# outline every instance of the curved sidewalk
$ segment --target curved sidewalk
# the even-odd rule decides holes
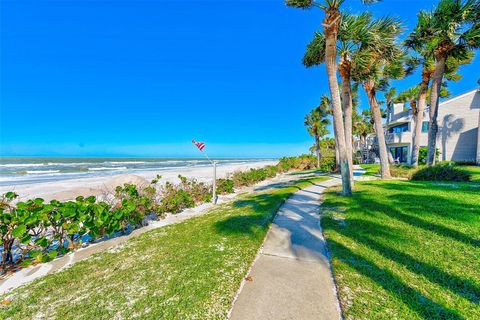
[[[319,211],[321,196],[325,188],[341,183],[337,177],[327,181],[321,182],[300,190],[287,200],[278,212],[270,228],[262,248],[249,273],[248,281],[244,281],[241,290],[232,308],[230,318],[236,320],[243,319],[247,320],[262,319],[299,319],[303,320],[316,319],[341,319],[341,314],[331,270],[326,246],[319,223]]]

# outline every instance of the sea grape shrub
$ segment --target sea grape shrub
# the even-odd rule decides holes
[[[116,203],[113,210],[114,224],[114,229],[124,229],[129,225],[134,226],[145,225],[145,216],[151,213],[154,209],[155,205],[154,200],[149,193],[142,193],[138,190],[136,185],[127,183],[122,186],[116,186],[115,193]]]
[[[227,179],[221,178],[219,179],[217,179],[216,186],[216,193],[221,195],[233,193],[234,191],[234,181],[231,179],[225,178]]]
[[[467,182],[471,180],[471,174],[466,171],[458,166],[447,163],[443,163],[432,166],[428,166],[418,170],[412,175],[411,180],[432,181],[446,181],[463,182]]]
[[[195,203],[189,194],[178,186],[170,182],[166,182],[160,189],[162,196],[160,204],[158,208],[158,213],[163,214],[167,213],[171,213],[175,214],[178,213],[184,209],[193,207]]]
[[[203,182],[200,182],[195,179],[187,179],[186,177],[179,175],[180,183],[178,184],[174,184],[170,182],[167,182],[158,189],[161,195],[161,199],[157,211],[158,214],[172,213],[174,214],[178,213],[187,208],[191,208],[200,203],[211,201],[212,197],[212,187]]]
[[[308,154],[303,154],[296,157],[282,157],[279,161],[278,165],[281,172],[286,172],[292,170],[305,170],[312,169],[316,168],[317,161],[315,156]]]
[[[241,187],[245,186],[249,186],[256,183],[264,180],[268,177],[268,173],[267,169],[263,168],[259,169],[252,169],[254,168],[250,169],[251,170],[240,172],[242,171],[235,172],[231,177],[234,183],[234,186],[238,188]]]
[[[189,193],[191,197],[195,204],[211,201],[212,197],[212,187],[203,182],[200,182],[195,179],[188,179],[180,174],[178,177],[181,182],[179,187]]]

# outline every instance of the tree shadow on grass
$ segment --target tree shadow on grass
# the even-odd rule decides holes
[[[328,242],[329,247],[335,252],[341,252],[341,255],[348,258],[339,257],[338,255],[333,256],[347,264],[361,274],[371,279],[392,295],[400,299],[412,310],[416,312],[425,319],[464,319],[459,313],[443,306],[427,298],[417,291],[400,280],[399,277],[387,269],[378,267],[375,263],[352,251],[337,241],[329,239]]]
[[[259,214],[255,215],[243,215],[230,217],[223,220],[219,221],[215,224],[215,228],[220,232],[227,235],[238,234],[243,234],[252,237],[256,235],[259,231],[267,229],[273,218],[273,215],[263,214]]]
[[[480,239],[472,237],[461,232],[438,223],[419,218],[415,211],[420,209],[430,214],[439,214],[435,212],[435,203],[442,203],[452,210],[453,214],[448,216],[455,218],[454,216],[462,213],[474,215],[475,214],[466,210],[465,203],[452,199],[430,195],[426,196],[409,193],[398,193],[387,197],[391,200],[390,206],[376,201],[374,195],[366,193],[360,191],[355,193],[352,198],[357,204],[351,209],[356,209],[363,211],[367,208],[372,210],[372,212],[379,212],[394,219],[436,234],[440,236],[449,237],[453,239],[476,247],[480,247]],[[398,207],[408,208],[411,213],[407,214],[398,209]],[[410,203],[421,203],[423,207],[410,207]],[[385,184],[389,189],[389,183],[383,184],[375,184],[375,187],[383,188]],[[394,190],[402,191],[397,186]],[[430,205],[434,207],[429,211]],[[447,214],[443,213],[440,215],[444,216]],[[344,202],[342,205],[345,206]]]
[[[455,294],[458,294],[471,302],[477,304],[480,302],[480,286],[471,281],[449,273],[431,264],[419,260],[406,253],[391,247],[384,245],[372,238],[376,237],[391,238],[391,233],[395,233],[394,229],[379,224],[372,221],[357,219],[349,219],[348,224],[356,227],[354,228],[335,228],[335,232],[339,233],[359,243],[361,243],[388,259],[398,263],[406,267],[411,272],[421,275],[430,281],[439,285]]]

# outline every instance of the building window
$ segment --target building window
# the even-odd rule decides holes
[[[424,133],[428,132],[429,126],[429,122],[427,121],[423,121],[422,126],[422,132]]]
[[[404,123],[404,124],[399,125],[389,128],[388,132],[391,133],[398,133],[405,132],[409,131],[409,127],[408,123]]]

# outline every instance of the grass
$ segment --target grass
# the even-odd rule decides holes
[[[473,176],[471,177],[472,181],[476,181],[480,182],[480,166],[462,166],[461,168],[465,170],[471,174]]]
[[[11,304],[0,306],[0,319],[24,319],[29,318],[68,319],[224,319],[242,280],[262,243],[275,212],[288,197],[302,187],[327,178],[321,177],[298,181],[288,186],[279,186],[261,193],[245,195],[232,203],[219,206],[204,216],[191,219],[185,222],[150,231],[127,241],[122,245],[93,256],[63,271],[45,276],[26,286],[17,289],[0,299],[9,299]]]
[[[379,169],[380,169],[380,165],[378,164],[361,164],[360,166],[365,169],[366,169],[365,176],[374,176],[378,175]]]
[[[445,183],[378,180],[356,183],[354,195],[350,198],[340,197],[337,189],[328,189],[323,207],[325,212],[321,222],[331,255],[333,272],[339,289],[339,295],[345,319],[480,319],[480,185],[476,183]]]

